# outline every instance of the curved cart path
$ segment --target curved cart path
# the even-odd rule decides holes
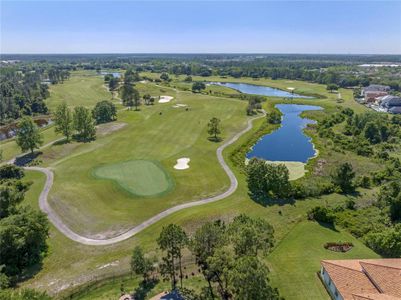
[[[111,238],[105,239],[91,239],[78,234],[71,230],[61,219],[56,212],[52,209],[47,200],[51,188],[54,180],[54,175],[51,169],[39,167],[24,167],[28,170],[40,171],[46,175],[46,180],[45,185],[39,197],[39,205],[41,210],[46,213],[49,219],[52,223],[59,231],[72,240],[85,245],[109,245],[123,241],[133,236],[153,224],[165,217],[183,209],[201,205],[217,201],[225,198],[234,193],[238,186],[238,182],[234,174],[225,161],[222,154],[224,149],[238,140],[240,137],[251,129],[253,120],[266,116],[263,110],[263,115],[248,120],[247,127],[238,133],[232,138],[219,147],[216,152],[218,160],[220,164],[228,176],[230,181],[230,186],[226,191],[218,195],[178,205],[165,210],[159,213],[138,225],[121,234]]]

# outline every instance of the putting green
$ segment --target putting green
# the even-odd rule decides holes
[[[161,194],[169,190],[173,187],[173,182],[169,176],[160,165],[152,161],[144,160],[133,160],[129,161],[106,165],[95,168],[93,173],[96,178],[112,180],[125,190],[134,195],[141,196],[153,196]]]

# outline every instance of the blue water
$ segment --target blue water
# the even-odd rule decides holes
[[[303,129],[309,124],[315,123],[315,121],[300,117],[300,115],[303,111],[314,110],[322,110],[322,108],[318,106],[305,105],[287,104],[279,104],[275,106],[283,113],[283,117],[281,127],[272,133],[262,137],[247,154],[247,158],[256,157],[271,161],[296,161],[306,163],[308,159],[314,156],[316,152],[310,138],[303,133]]]
[[[265,96],[285,97],[298,98],[314,98],[312,97],[304,96],[278,89],[265,86],[256,85],[243,83],[235,83],[215,82],[211,82],[211,84],[224,86],[230,88],[235,89],[243,93],[260,95]]]
[[[101,75],[106,75],[110,74],[117,78],[120,78],[121,77],[121,73],[117,72],[101,72]]]

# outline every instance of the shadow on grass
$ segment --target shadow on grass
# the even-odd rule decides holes
[[[279,199],[266,197],[265,195],[256,195],[252,193],[248,193],[249,197],[254,201],[259,204],[265,207],[270,206],[277,205],[281,206],[288,205],[295,205],[295,201],[296,202],[294,198],[284,199]]]
[[[14,164],[21,167],[24,166],[25,166],[35,160],[38,156],[42,154],[42,152],[40,151],[36,151],[38,152],[29,153],[22,156],[17,157],[15,160]]]
[[[59,140],[54,142],[53,145],[57,146],[58,145],[62,145],[70,143],[71,140],[67,140],[65,137],[65,139]]]
[[[329,223],[321,222],[317,221],[317,223],[321,226],[336,232],[339,232],[339,230],[337,230],[334,224],[335,223]]]
[[[218,137],[208,137],[208,139],[209,141],[217,143],[217,142],[221,142],[222,140],[222,138]]]
[[[147,281],[142,281],[138,288],[136,289],[135,290],[133,294],[135,300],[144,300],[149,292],[156,286],[159,281],[158,279],[151,279]]]
[[[23,271],[21,275],[14,277],[11,278],[11,285],[16,287],[17,286],[26,281],[31,279],[37,275],[43,268],[43,264],[42,261],[39,261],[39,262],[29,267]]]

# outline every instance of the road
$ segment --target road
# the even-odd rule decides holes
[[[248,120],[247,127],[238,133],[232,138],[220,146],[216,151],[218,161],[228,176],[230,181],[230,185],[228,189],[222,193],[218,195],[178,205],[165,210],[123,233],[114,237],[106,239],[93,239],[77,234],[68,227],[51,207],[48,202],[48,196],[54,181],[54,174],[49,168],[35,167],[26,167],[24,169],[42,172],[46,175],[46,181],[43,189],[39,197],[39,205],[41,210],[46,213],[49,219],[56,228],[67,237],[76,242],[87,245],[101,246],[102,245],[109,245],[123,241],[130,238],[160,220],[178,211],[188,208],[202,205],[224,199],[233,194],[238,186],[238,181],[234,174],[225,161],[223,155],[223,150],[230,145],[237,141],[240,137],[251,129],[254,120],[265,116],[265,112],[263,110],[263,115]]]

